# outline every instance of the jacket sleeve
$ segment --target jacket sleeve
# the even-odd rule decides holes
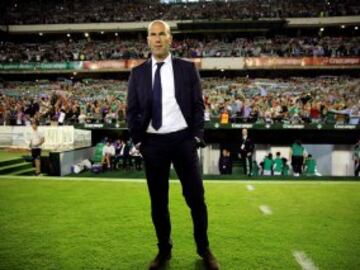
[[[192,84],[192,119],[193,117],[192,125],[192,129],[194,136],[198,137],[199,139],[203,140],[204,136],[204,113],[205,107],[202,92],[199,73],[198,72],[194,64],[192,64],[191,74]]]
[[[248,152],[249,152],[253,153],[254,151],[255,146],[252,140],[250,139],[249,138],[248,145]]]
[[[130,135],[135,145],[141,141],[140,122],[141,115],[140,110],[137,92],[136,89],[136,80],[134,72],[134,70],[132,70],[130,75],[129,78],[128,86],[127,101],[127,115],[126,113],[127,123]]]

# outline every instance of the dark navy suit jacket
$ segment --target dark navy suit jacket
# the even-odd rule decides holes
[[[204,129],[204,103],[201,88],[199,74],[195,67],[194,63],[177,58],[172,57],[172,62],[174,75],[175,93],[175,97],[180,109],[193,136],[203,140]],[[129,131],[134,143],[142,142],[151,119],[152,97],[152,62],[150,58],[142,64],[132,69],[129,79],[127,102],[127,120]]]

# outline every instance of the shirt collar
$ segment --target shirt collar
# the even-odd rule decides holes
[[[166,64],[170,63],[172,58],[171,53],[169,53],[169,55],[162,61],[160,62],[164,62]],[[157,61],[153,56],[151,57],[152,61],[152,67],[154,68],[158,62],[159,62],[161,61]]]

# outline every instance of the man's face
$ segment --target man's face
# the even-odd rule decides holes
[[[157,22],[152,24],[148,32],[148,38],[147,36],[148,46],[150,47],[152,54],[157,60],[161,60],[165,59],[168,55],[169,53],[172,40],[172,36],[171,36],[170,32],[167,32],[166,27],[163,23]]]

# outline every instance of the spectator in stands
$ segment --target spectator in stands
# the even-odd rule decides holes
[[[39,111],[39,105],[34,99],[30,99],[30,100],[31,101],[27,102],[24,113],[28,115],[31,119],[35,118],[38,119],[38,115],[37,114]]]
[[[254,144],[252,140],[248,135],[248,131],[245,127],[242,131],[242,137],[240,141],[240,146],[238,155],[241,161],[242,167],[243,167],[243,171],[245,175],[251,176],[252,168],[252,157],[254,149]]]
[[[222,113],[220,115],[220,124],[224,124],[225,125],[229,123],[229,119],[230,119],[228,110],[226,109],[224,109]]]

